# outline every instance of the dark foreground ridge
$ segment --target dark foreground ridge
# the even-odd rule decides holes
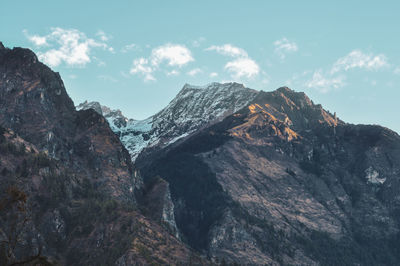
[[[128,152],[110,128],[105,118],[92,110],[76,111],[73,103],[67,94],[60,76],[39,61],[32,51],[21,48],[7,49],[0,43],[0,219],[0,265],[11,265],[23,262],[38,265],[60,264],[65,265],[139,265],[155,263],[164,264],[187,264],[191,261],[200,264],[205,263],[189,248],[172,235],[162,225],[142,215],[136,200],[140,193],[142,180],[134,169]]]

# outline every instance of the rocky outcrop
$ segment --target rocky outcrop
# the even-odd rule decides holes
[[[142,179],[133,166],[128,152],[111,129],[106,119],[92,109],[76,111],[73,103],[67,94],[60,76],[38,61],[36,56],[31,50],[20,48],[8,49],[0,46],[0,231],[0,265],[6,265],[26,261],[47,265],[52,262],[63,265],[126,265],[159,263],[164,264],[174,264],[179,261],[185,264],[193,261],[199,264],[207,263],[165,229],[150,219],[142,215],[138,207],[137,192],[142,189]]]
[[[134,202],[134,189],[137,182],[133,176],[133,170],[128,153],[118,138],[111,130],[103,117],[90,110],[77,112],[72,101],[67,94],[60,76],[38,61],[36,55],[29,49],[15,48],[9,50],[0,57],[0,122],[3,127],[11,128],[19,135],[39,148],[52,158],[73,166],[76,170],[94,180],[100,180],[105,184],[104,188],[109,193],[128,201]]]
[[[140,199],[141,206],[145,209],[145,213],[151,217],[155,220],[161,222],[161,224],[177,238],[180,239],[180,234],[176,224],[175,216],[174,212],[175,208],[174,204],[171,198],[171,194],[170,190],[169,185],[163,178],[158,177],[150,183],[148,183],[144,190],[144,194]]]

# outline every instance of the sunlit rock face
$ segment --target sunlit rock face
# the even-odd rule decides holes
[[[204,252],[215,259],[246,264],[296,265],[395,264],[400,262],[398,250],[400,243],[399,232],[400,214],[400,138],[394,131],[378,126],[357,125],[347,124],[312,101],[305,95],[284,87],[272,92],[260,92],[244,107],[221,120],[199,130],[194,134],[156,153],[141,154],[136,162],[146,182],[151,182],[155,176],[162,176],[169,183],[177,227],[183,238],[193,247]]]

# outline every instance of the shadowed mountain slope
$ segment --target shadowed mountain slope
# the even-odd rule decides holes
[[[36,55],[30,50],[21,48],[7,49],[0,42],[0,209],[0,265],[9,265],[25,261],[29,263],[40,262],[36,265],[48,265],[54,263],[65,265],[142,265],[154,263],[165,264],[188,264],[192,262],[199,264],[206,264],[194,252],[166,230],[161,224],[142,215],[138,208],[137,200],[142,181],[133,166],[128,152],[111,129],[106,119],[92,110],[76,111],[73,103],[67,94],[60,76],[38,61]]]
[[[177,226],[187,243],[213,257],[222,257],[229,261],[245,264],[346,265],[391,265],[399,263],[400,183],[400,137],[389,129],[377,126],[347,124],[314,103],[303,93],[299,93],[284,87],[272,92],[260,92],[246,107],[226,117],[221,121],[198,131],[189,137],[155,153],[141,154],[136,161],[146,184],[158,175],[169,182]]]

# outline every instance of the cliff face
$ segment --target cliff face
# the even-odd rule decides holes
[[[399,232],[400,220],[399,214],[400,200],[399,182],[400,178],[400,137],[394,132],[383,127],[347,124],[314,103],[303,93],[297,93],[287,88],[281,88],[272,92],[260,92],[249,105],[219,122],[201,130],[161,152],[150,155],[143,154],[136,160],[146,183],[158,174],[169,182],[175,209],[175,216],[178,229],[190,245],[215,257],[245,264],[318,264],[325,265],[370,264],[391,265],[400,263],[398,249],[400,242]]]
[[[12,50],[4,49],[0,58],[0,122],[3,127],[10,128],[23,138],[35,145],[41,150],[46,152],[53,159],[62,161],[92,179],[96,178],[107,184],[106,188],[110,194],[129,200],[134,201],[134,190],[136,182],[132,175],[132,165],[126,150],[112,131],[103,117],[91,110],[87,111],[77,112],[72,101],[67,94],[60,76],[38,61],[36,55],[28,49],[15,48]],[[115,172],[116,167],[119,171]]]
[[[1,202],[0,206],[1,228],[0,264],[5,265],[33,258],[45,265],[45,261],[54,261],[67,265],[130,265],[136,263],[142,264],[154,262],[172,264],[176,262],[202,261],[193,252],[158,224],[145,217],[138,211],[136,191],[140,188],[141,178],[134,170],[128,152],[110,128],[105,118],[92,110],[76,111],[72,101],[67,94],[60,76],[38,61],[36,55],[29,50],[20,48],[8,49],[0,44],[0,149],[0,180]]]

